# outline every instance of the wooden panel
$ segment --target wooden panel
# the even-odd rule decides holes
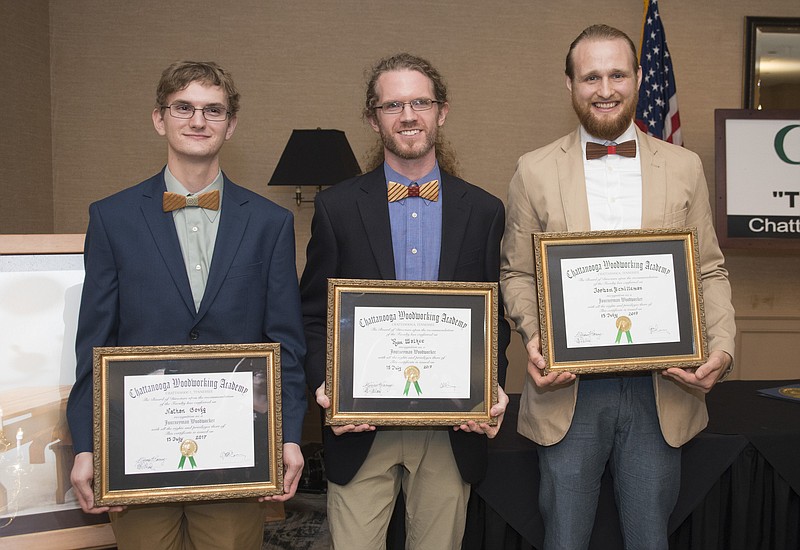
[[[17,254],[58,254],[83,253],[85,235],[81,234],[34,234],[32,235],[0,235],[0,254],[12,255]]]
[[[730,379],[746,380],[793,379],[800,377],[800,316],[769,317],[761,316],[743,316],[736,319],[737,326],[736,347],[736,364]]]

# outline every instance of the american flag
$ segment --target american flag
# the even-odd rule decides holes
[[[678,108],[675,82],[671,58],[667,48],[665,33],[658,9],[658,0],[644,0],[645,14],[640,52],[640,64],[642,68],[642,82],[640,87],[636,115],[636,123],[642,131],[665,141],[679,145],[683,145],[680,127],[680,118]]]

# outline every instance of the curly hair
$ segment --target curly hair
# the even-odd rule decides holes
[[[362,113],[363,118],[369,121],[375,119],[375,107],[378,101],[376,86],[380,76],[387,72],[405,70],[414,70],[429,78],[433,86],[434,98],[441,102],[448,102],[447,86],[441,74],[424,58],[404,52],[380,59],[367,74],[367,82],[365,103]],[[458,175],[458,163],[454,149],[449,141],[445,139],[440,128],[435,143],[436,159],[441,169],[452,175]],[[384,162],[384,148],[379,139],[366,155],[365,165],[367,171],[376,168]]]

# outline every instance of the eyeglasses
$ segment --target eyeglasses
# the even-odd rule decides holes
[[[442,101],[424,98],[418,98],[408,102],[394,101],[381,104],[373,107],[375,109],[381,109],[386,114],[400,114],[404,109],[405,105],[410,105],[413,111],[426,111],[431,109],[433,105],[443,103]]]
[[[198,108],[186,103],[174,103],[170,105],[161,106],[162,109],[168,109],[172,117],[183,119],[191,119],[194,115],[196,111],[200,110],[207,121],[224,121],[232,114],[222,106],[214,105]]]

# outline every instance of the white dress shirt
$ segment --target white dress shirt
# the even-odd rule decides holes
[[[587,196],[592,230],[640,229],[642,216],[642,183],[639,147],[637,142],[636,156],[632,158],[613,154],[592,160],[586,160],[585,154],[587,140],[606,145],[617,144],[630,140],[636,140],[636,133],[632,123],[625,132],[612,142],[596,138],[588,134],[584,128],[580,128]]]

